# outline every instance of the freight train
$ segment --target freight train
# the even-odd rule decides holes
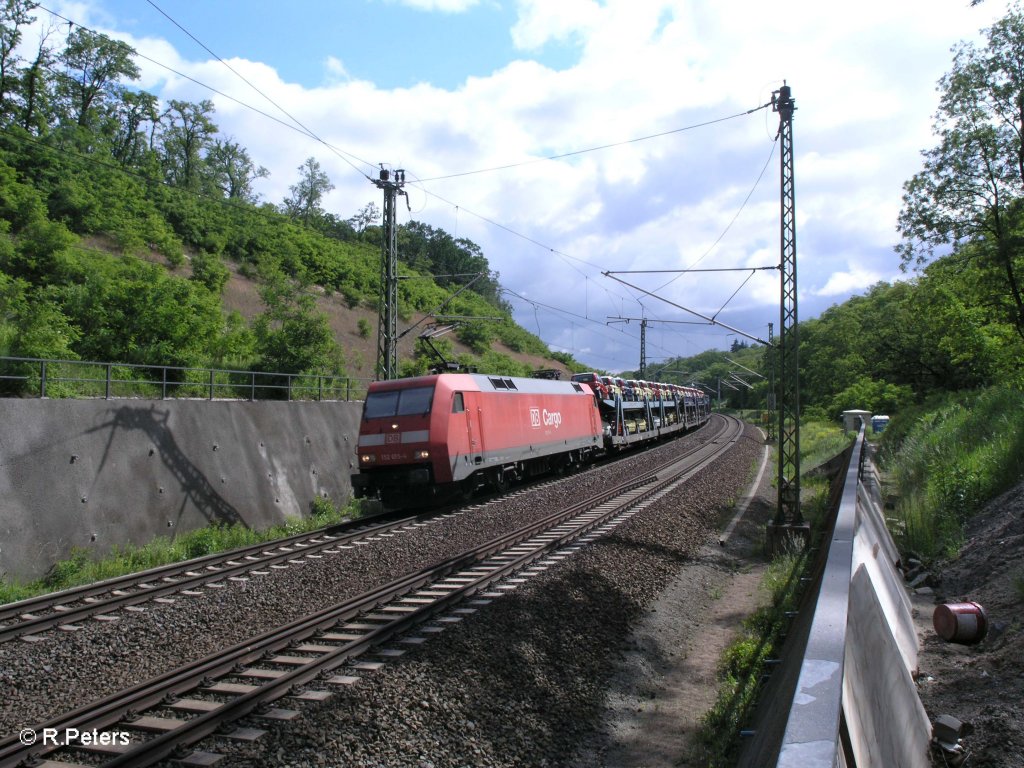
[[[572,471],[608,453],[699,426],[709,418],[710,401],[702,391],[677,385],[637,382],[627,397],[622,388],[606,386],[596,374],[576,374],[571,381],[452,373],[371,383],[364,405],[356,451],[359,471],[351,477],[356,498],[378,498],[389,506],[416,506],[469,495],[480,489],[503,491],[516,481],[555,471]]]

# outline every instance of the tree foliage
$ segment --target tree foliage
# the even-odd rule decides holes
[[[939,140],[937,146],[924,152],[924,169],[907,182],[898,227],[903,239],[898,248],[904,267],[923,264],[942,246],[990,275],[992,298],[1003,303],[1017,333],[1024,339],[1024,294],[1021,283],[1024,212],[1024,42],[1024,16],[1017,5],[987,31],[985,48],[962,42],[955,50],[952,70],[939,81],[941,99],[933,128]]]
[[[65,48],[57,58],[64,67],[57,80],[58,103],[62,105],[66,116],[83,128],[98,128],[102,119],[107,116],[107,107],[125,88],[124,80],[137,80],[141,72],[133,60],[134,50],[127,44],[81,27],[74,27],[68,36]]]
[[[284,202],[283,210],[290,218],[298,220],[305,224],[309,224],[323,215],[322,203],[324,196],[335,188],[327,175],[322,169],[319,163],[314,157],[309,157],[298,169],[300,176],[299,181],[289,188],[291,194]]]

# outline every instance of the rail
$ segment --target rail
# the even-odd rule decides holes
[[[317,374],[301,374],[259,371],[17,357],[0,357],[0,397],[79,398],[206,399],[257,400],[272,399],[279,400],[350,401],[364,398],[370,379]]]
[[[88,743],[68,739],[72,730],[80,735],[116,726],[122,731],[156,732],[151,738],[101,750],[108,766],[145,766],[176,754],[189,760],[186,747],[215,732],[221,724],[241,718],[262,706],[296,693],[294,686],[318,682],[320,688],[332,685],[331,673],[349,660],[400,633],[451,608],[460,601],[595,532],[615,519],[633,514],[636,506],[689,479],[725,452],[742,432],[742,424],[729,418],[717,439],[677,456],[657,473],[634,479],[563,507],[437,564],[400,576],[391,582],[190,663],[14,735],[0,737],[0,768],[18,768],[29,765],[62,765],[42,759],[64,747],[80,749]],[[177,706],[197,714],[189,719],[149,718],[149,723],[160,722],[159,728],[141,724],[145,712]],[[215,693],[228,701],[209,701],[194,710],[193,695]],[[211,753],[196,753],[188,764],[203,765]],[[55,742],[34,738],[45,732],[66,735]],[[320,554],[340,554],[338,539]],[[222,681],[245,676],[250,682],[242,686]],[[115,744],[113,739],[94,739],[93,745]],[[265,669],[266,664],[290,667],[282,671]],[[307,654],[299,659],[288,651]]]

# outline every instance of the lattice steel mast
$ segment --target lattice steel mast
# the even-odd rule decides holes
[[[397,303],[397,265],[398,261],[397,244],[396,204],[398,196],[406,194],[402,189],[405,182],[404,169],[396,170],[392,181],[390,172],[382,167],[375,185],[384,192],[381,282],[381,291],[379,303],[377,359],[375,376],[378,381],[398,378],[397,353],[398,334],[397,329]]]
[[[640,325],[641,332],[640,345],[639,375],[642,380],[646,377],[646,369],[647,365],[646,358],[646,334],[648,322],[647,318],[642,318]]]
[[[803,525],[803,520],[800,509],[799,378],[797,288],[797,266],[792,118],[795,108],[790,87],[785,84],[773,96],[773,108],[779,115],[781,182],[781,278],[780,327],[778,351],[779,396],[778,403],[778,502],[775,525]]]

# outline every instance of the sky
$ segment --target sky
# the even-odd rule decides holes
[[[878,282],[906,279],[894,250],[903,184],[921,169],[921,151],[932,147],[938,81],[951,65],[954,44],[982,41],[981,31],[1007,12],[1006,0],[898,0],[827,3],[798,0],[418,0],[46,0],[36,14],[40,24],[59,16],[131,44],[143,75],[135,85],[165,100],[213,101],[221,138],[236,140],[271,174],[255,185],[263,201],[281,204],[307,158],[314,157],[336,187],[324,200],[324,209],[346,219],[383,195],[372,183],[380,167],[405,170],[407,199],[398,204],[398,222],[421,221],[477,243],[497,273],[519,324],[597,370],[636,370],[640,356],[640,318],[648,318],[646,360],[655,375],[662,361],[767,336],[769,322],[779,331],[780,181],[777,114],[765,106],[785,80],[796,103],[793,130],[799,320],[807,320]]]

